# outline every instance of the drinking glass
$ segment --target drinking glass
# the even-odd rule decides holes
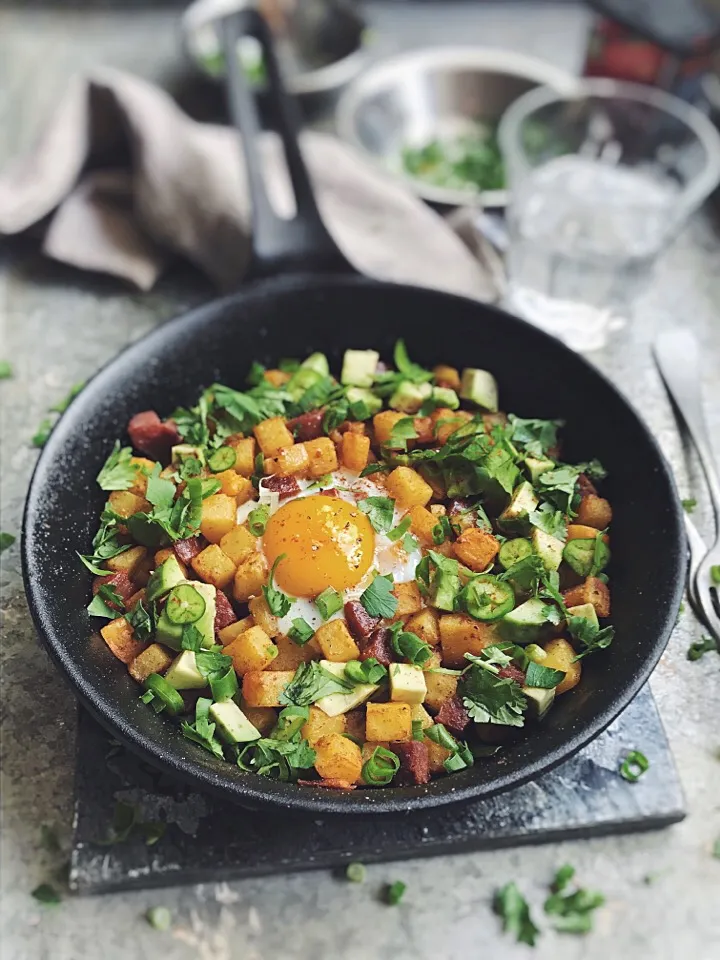
[[[498,133],[511,195],[507,216],[508,235],[506,304],[509,309],[546,328],[582,350],[601,346],[610,330],[623,324],[633,297],[647,284],[659,254],[720,181],[720,134],[705,115],[691,105],[656,88],[604,79],[581,81],[570,95],[540,87],[518,98],[503,115]]]

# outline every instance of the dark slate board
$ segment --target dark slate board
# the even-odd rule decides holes
[[[82,894],[219,881],[307,869],[336,867],[353,860],[365,862],[397,860],[665,827],[684,818],[684,800],[669,746],[650,691],[646,688],[606,732],[577,756],[535,782],[488,800],[411,814],[379,817],[303,817],[239,810],[174,782],[116,746],[83,710],[79,715],[75,831],[70,874],[70,889]],[[167,832],[157,844],[148,848],[140,837],[109,847],[93,842],[107,835],[115,804],[120,799],[136,804],[145,820],[167,820]],[[618,776],[618,764],[627,751],[641,746],[650,761],[650,770],[634,785]]]

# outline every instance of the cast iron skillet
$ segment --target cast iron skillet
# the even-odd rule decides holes
[[[297,145],[295,115],[280,89],[277,66],[260,21],[247,13],[226,22],[226,50],[232,51],[241,30],[254,32],[263,42],[298,208],[294,221],[278,221],[267,200],[254,144],[258,123],[253,98],[237,75],[229,85],[233,119],[242,127],[253,200],[256,281],[234,295],[208,305],[163,326],[124,351],[96,375],[62,417],[41,454],[31,484],[24,519],[23,556],[25,584],[34,621],[48,649],[84,705],[118,740],[168,772],[244,805],[272,804],[303,811],[334,813],[377,813],[409,811],[497,793],[531,779],[566,759],[599,734],[637,694],[660,657],[675,621],[682,593],[686,559],[680,507],[670,471],[648,429],[614,387],[586,361],[549,336],[496,308],[451,295],[355,276],[323,229]],[[201,388],[217,380],[241,389],[252,359],[274,366],[280,356],[303,356],[320,349],[338,370],[344,348],[376,348],[389,359],[396,338],[405,337],[412,358],[422,364],[481,365],[497,375],[503,407],[524,416],[566,419],[564,456],[572,462],[598,456],[610,472],[604,489],[613,505],[612,617],[618,636],[609,651],[585,659],[581,686],[559,698],[546,720],[525,739],[467,770],[418,787],[345,792],[299,787],[244,773],[183,738],[175,726],[140,703],[138,687],[93,631],[98,625],[85,614],[91,584],[74,551],[88,552],[105,496],[94,483],[99,468],[133,413],[150,408],[167,417],[176,406],[193,404]]]

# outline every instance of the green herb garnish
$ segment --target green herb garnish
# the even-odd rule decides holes
[[[513,934],[518,942],[534,946],[540,931],[532,919],[530,908],[528,903],[514,882],[510,882],[495,892],[493,907],[495,911],[502,919],[504,932]]]
[[[406,884],[403,882],[398,880],[388,885],[385,891],[385,899],[388,905],[395,905],[399,904],[406,890]]]
[[[546,900],[544,906],[545,913],[552,917],[554,928],[559,932],[578,934],[588,933],[592,928],[594,911],[605,903],[605,897],[600,893],[579,888],[570,893],[564,892],[575,874],[574,868],[566,864],[558,870],[551,886],[552,893]]]
[[[288,633],[288,637],[295,643],[300,646],[306,644],[314,635],[314,630],[303,617],[293,619],[291,628]]]
[[[394,752],[378,745],[362,767],[362,779],[371,786],[388,786],[400,768],[400,759]]]
[[[248,519],[248,527],[251,533],[257,537],[264,534],[269,517],[269,507],[265,504],[261,504],[250,512]]]
[[[50,412],[54,412],[61,414],[65,412],[72,401],[82,390],[85,386],[85,382],[80,382],[72,386],[66,396],[56,404],[50,408]]]
[[[530,660],[527,666],[525,684],[526,686],[538,688],[549,689],[553,688],[559,685],[565,677],[565,673],[563,671],[545,667]]]
[[[56,905],[60,903],[62,898],[59,893],[53,885],[47,883],[43,883],[36,887],[31,894],[33,898],[42,903],[48,905]]]
[[[385,577],[377,575],[360,597],[360,601],[370,616],[375,617],[390,618],[394,616],[398,605],[397,599],[393,593],[393,583]]]
[[[46,418],[41,421],[41,422],[36,432],[33,436],[31,441],[33,446],[37,448],[42,448],[47,441],[52,430],[52,423],[50,419]]]
[[[395,501],[387,497],[368,497],[358,502],[359,508],[368,518],[375,531],[381,534],[387,534],[391,529],[393,521]]]
[[[123,612],[125,608],[125,604],[122,598],[114,586],[109,583],[101,584],[97,593],[87,608],[87,612],[92,616],[113,620],[120,616]],[[113,607],[109,606],[113,603]]]
[[[138,467],[130,463],[132,452],[130,447],[121,447],[119,441],[116,441],[113,449],[106,460],[96,479],[99,486],[106,491],[113,491],[126,490],[136,484]]]
[[[200,745],[219,759],[224,759],[222,746],[215,736],[215,723],[209,721],[209,709],[213,701],[208,698],[200,697],[196,703],[195,723],[191,724],[186,721],[181,721],[181,730],[185,737]],[[201,655],[196,654],[196,663]],[[200,663],[197,667],[200,671]]]
[[[271,613],[276,616],[281,617],[285,616],[290,610],[293,605],[293,600],[282,591],[274,586],[274,578],[276,569],[278,565],[286,555],[282,554],[275,559],[270,574],[269,585],[261,587]]]
[[[0,532],[0,553],[1,553],[10,547],[16,540],[15,536],[9,533],[4,532]]]
[[[11,378],[14,374],[13,368],[10,362],[5,360],[0,360],[0,379],[7,379]]]
[[[636,750],[629,752],[622,762],[619,769],[620,775],[626,780],[633,783],[637,781],[649,768],[650,764],[644,754]]]
[[[337,693],[346,693],[353,689],[354,684],[350,681],[336,676],[323,668],[319,662],[314,660],[301,664],[297,669],[293,678],[281,694],[279,699],[283,705],[307,706],[326,696]]]
[[[473,662],[461,679],[458,691],[471,718],[477,723],[490,723],[520,727],[524,725],[524,712],[527,706],[527,699],[522,693],[520,686],[509,678],[501,679]]]
[[[567,616],[567,623],[568,630],[572,638],[583,646],[582,650],[574,659],[579,660],[585,656],[598,650],[605,649],[610,646],[614,637],[614,627],[610,626],[600,628],[586,618],[574,616]]]
[[[697,500],[694,498],[686,498],[681,500],[681,504],[686,513],[690,514],[693,513],[697,505]]]
[[[700,640],[693,642],[688,649],[687,654],[687,659],[691,661],[696,661],[700,659],[708,652],[719,652],[717,643],[713,637],[702,635]]]
[[[316,598],[315,603],[323,620],[326,621],[343,607],[343,602],[342,597],[337,591],[330,587],[328,587]]]

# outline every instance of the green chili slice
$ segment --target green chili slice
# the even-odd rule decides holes
[[[460,597],[462,605],[471,616],[480,621],[489,622],[500,619],[513,609],[516,601],[512,587],[508,583],[491,576],[483,576],[470,581],[462,591]]]
[[[171,716],[175,716],[184,710],[184,702],[179,692],[174,688],[159,674],[153,673],[148,676],[144,682],[145,689],[153,694],[153,698],[163,705],[163,709]]]
[[[533,550],[531,542],[524,538],[515,538],[504,542],[501,546],[498,555],[498,559],[503,568],[506,570],[510,569],[514,564],[526,558],[532,554]]]
[[[233,468],[235,465],[237,457],[236,451],[232,447],[223,446],[213,451],[208,457],[207,462],[208,466],[212,472],[217,473]]]
[[[198,590],[188,584],[180,584],[174,587],[168,596],[165,609],[165,613],[172,624],[179,625],[195,623],[202,617],[206,609],[205,600]]]

